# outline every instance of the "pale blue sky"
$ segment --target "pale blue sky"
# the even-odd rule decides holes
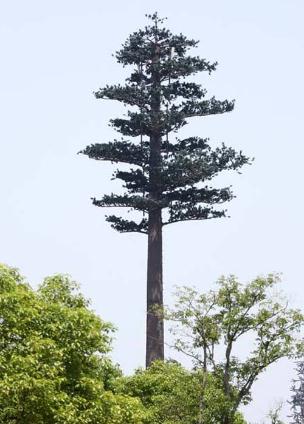
[[[132,31],[145,24],[144,14],[157,11],[168,18],[168,26],[173,30],[201,40],[197,54],[219,62],[218,71],[211,77],[203,75],[198,78],[213,96],[237,100],[234,113],[193,120],[180,134],[208,136],[216,143],[223,141],[255,157],[255,163],[240,175],[227,174],[221,181],[233,185],[237,197],[229,206],[231,219],[173,225],[165,231],[164,255],[166,303],[170,303],[170,294],[175,284],[189,284],[208,290],[219,275],[234,273],[246,281],[261,273],[280,271],[284,277],[283,287],[293,305],[302,306],[304,298],[302,285],[303,243],[303,146],[304,4],[302,0],[243,1],[239,0],[138,1],[56,0],[13,0],[0,2],[1,46],[0,111],[1,115],[0,140],[1,145],[0,170],[1,217],[0,224],[0,261],[18,267],[31,283],[37,285],[44,276],[57,272],[69,273],[81,283],[83,292],[92,299],[94,309],[104,318],[113,322],[119,329],[113,355],[127,372],[144,363],[146,237],[141,235],[121,235],[113,231],[103,219],[104,211],[91,205],[90,197],[115,190],[117,184],[110,181],[111,167],[75,154],[91,142],[112,140],[116,135],[107,125],[109,118],[120,115],[124,108],[116,103],[97,101],[91,92],[107,83],[122,82],[125,73],[111,55]],[[273,367],[257,384],[253,403],[246,410],[247,417],[256,422],[261,421],[275,401],[288,397],[288,388],[293,375],[292,364],[284,362]]]

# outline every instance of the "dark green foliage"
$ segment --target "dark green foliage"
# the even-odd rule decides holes
[[[173,138],[172,134],[188,123],[188,118],[218,114],[233,111],[234,101],[221,101],[214,98],[206,98],[207,92],[200,84],[188,81],[187,77],[200,72],[210,73],[216,70],[217,63],[211,63],[204,59],[189,55],[189,50],[197,46],[198,42],[181,35],[174,35],[167,29],[162,27],[163,20],[155,14],[149,17],[152,21],[152,25],[131,34],[120,50],[116,54],[116,60],[124,66],[132,66],[132,70],[124,85],[105,86],[95,93],[96,98],[116,100],[130,107],[125,118],[111,119],[111,126],[125,137],[140,138],[133,142],[125,138],[112,142],[89,145],[81,152],[91,158],[116,163],[127,163],[135,167],[128,170],[118,170],[113,177],[122,180],[126,192],[122,195],[105,195],[99,200],[93,199],[94,205],[101,207],[123,207],[149,214],[154,208],[166,211],[162,225],[183,221],[208,219],[226,216],[226,210],[214,207],[230,200],[234,197],[230,187],[216,189],[206,184],[221,172],[227,170],[238,170],[250,161],[246,156],[225,145],[212,149],[207,138],[191,137],[184,139]],[[145,217],[138,222],[124,219],[115,215],[111,215],[106,218],[115,229],[121,232],[135,232],[146,233],[148,229],[148,221]],[[153,161],[151,140],[154,136],[162,137],[160,156]],[[160,109],[155,113],[155,102],[160,105]],[[158,58],[156,64],[154,60],[156,53]],[[153,178],[153,172],[157,174],[157,178]],[[157,181],[157,188],[152,181]]]

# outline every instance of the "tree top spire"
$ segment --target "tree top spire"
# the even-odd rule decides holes
[[[162,24],[169,18],[165,17],[163,18],[159,17],[159,15],[157,11],[152,14],[146,14],[145,16],[153,22],[154,22],[154,26],[156,27],[159,25],[157,24]]]

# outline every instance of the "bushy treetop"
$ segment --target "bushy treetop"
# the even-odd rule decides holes
[[[96,98],[116,100],[129,107],[126,118],[114,118],[110,121],[113,128],[123,135],[122,139],[104,143],[96,143],[88,146],[81,152],[89,157],[98,160],[131,164],[129,171],[117,170],[112,177],[122,180],[126,193],[105,195],[100,199],[93,198],[93,203],[100,207],[124,207],[146,213],[156,208],[167,212],[162,225],[183,221],[207,219],[226,216],[226,211],[213,206],[229,201],[234,197],[230,187],[216,188],[210,187],[208,182],[224,170],[237,170],[251,161],[244,154],[224,145],[213,149],[209,146],[209,139],[196,136],[180,139],[169,136],[188,123],[189,118],[219,114],[233,111],[234,101],[207,98],[207,91],[198,83],[189,81],[189,77],[199,72],[213,73],[218,65],[196,56],[192,56],[189,51],[198,46],[198,41],[189,39],[182,34],[176,35],[162,26],[164,21],[155,14],[147,16],[152,20],[152,24],[131,34],[114,57],[124,66],[130,66],[132,70],[124,85],[107,85],[95,92]],[[147,233],[148,221],[145,216],[139,221],[127,220],[114,214],[106,218],[117,231]],[[137,141],[130,141],[129,137],[141,138]],[[154,145],[153,139],[160,143],[159,148]]]

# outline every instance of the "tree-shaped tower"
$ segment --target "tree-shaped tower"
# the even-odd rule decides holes
[[[134,232],[148,234],[146,363],[148,367],[154,359],[164,359],[164,338],[163,319],[159,311],[163,303],[162,231],[164,226],[183,221],[204,220],[226,216],[226,210],[216,208],[216,205],[229,201],[233,198],[230,187],[214,188],[208,184],[210,180],[224,170],[238,170],[250,160],[243,154],[223,145],[214,149],[210,147],[208,139],[195,136],[184,139],[173,138],[173,134],[186,124],[189,118],[220,114],[232,111],[234,107],[234,101],[218,101],[214,97],[206,98],[206,90],[196,83],[189,81],[188,77],[199,72],[213,72],[217,65],[199,57],[189,55],[188,51],[197,46],[198,42],[181,35],[174,35],[167,29],[163,27],[163,21],[156,13],[148,16],[152,24],[131,34],[120,50],[116,54],[117,61],[124,66],[131,66],[132,70],[124,85],[108,85],[94,93],[96,98],[118,100],[129,107],[127,117],[112,119],[111,124],[124,137],[120,140],[87,146],[81,153],[93,159],[115,163],[128,163],[130,167],[129,171],[121,170],[115,172],[114,177],[123,181],[125,193],[105,195],[100,199],[93,198],[93,204],[99,207],[114,208],[124,207],[141,213],[138,220],[131,220],[115,215],[110,215],[105,218],[115,230],[123,233]]]

